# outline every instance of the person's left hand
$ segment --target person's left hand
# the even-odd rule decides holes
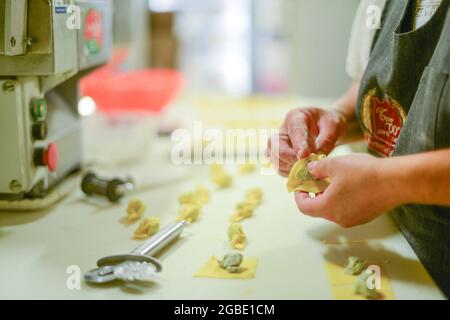
[[[345,228],[367,223],[392,208],[401,204],[399,197],[401,190],[393,186],[393,182],[384,172],[383,167],[389,159],[381,159],[365,154],[357,154],[346,156],[325,159],[318,162],[312,162],[309,167],[310,173],[318,179],[331,178],[331,185],[322,193],[313,198],[306,193],[300,192],[295,194],[295,199],[297,206],[302,213],[310,216],[323,218],[336,223]]]

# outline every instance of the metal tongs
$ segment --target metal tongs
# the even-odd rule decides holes
[[[136,281],[154,281],[157,277],[157,273],[162,270],[161,262],[153,256],[159,252],[180,235],[183,229],[188,223],[187,221],[180,221],[171,223],[146,241],[127,254],[114,255],[105,257],[97,261],[98,268],[89,271],[84,274],[85,281],[92,283],[104,283],[116,280],[121,280],[129,282]]]

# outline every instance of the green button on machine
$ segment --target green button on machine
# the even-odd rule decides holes
[[[47,112],[47,104],[45,99],[41,98],[32,98],[30,102],[30,108],[31,114],[34,120],[38,121],[39,120],[43,120],[46,118]]]

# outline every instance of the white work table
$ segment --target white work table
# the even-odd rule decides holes
[[[301,215],[296,208],[292,195],[285,191],[285,180],[277,176],[262,176],[257,172],[247,176],[236,175],[236,167],[228,168],[234,177],[234,187],[217,191],[210,182],[207,167],[191,167],[192,174],[182,181],[136,192],[115,205],[93,199],[87,199],[78,188],[60,203],[50,209],[38,212],[0,212],[0,299],[24,298],[29,299],[333,299],[332,292],[324,267],[324,261],[354,254],[385,262],[395,299],[440,299],[445,298],[437,287],[416,277],[414,273],[420,263],[409,245],[388,216],[384,216],[369,224],[351,229],[342,229],[331,223]],[[162,283],[146,286],[133,286],[118,282],[112,284],[93,286],[81,281],[81,290],[71,290],[65,285],[69,276],[66,272],[69,266],[78,265],[83,273],[93,268],[100,257],[112,254],[129,252],[141,242],[131,239],[136,225],[126,227],[120,221],[124,217],[128,199],[138,197],[147,205],[146,216],[160,216],[162,227],[176,218],[178,207],[178,196],[180,192],[192,190],[199,184],[205,185],[212,191],[211,202],[206,205],[199,221],[185,228],[181,238],[158,257],[163,264]],[[249,240],[244,256],[260,258],[255,278],[248,280],[229,280],[194,278],[193,274],[213,255],[220,256],[229,251],[226,231],[229,217],[238,201],[242,200],[246,190],[252,187],[260,187],[264,194],[263,204],[255,211],[255,215],[242,223]],[[333,245],[323,243],[339,241],[351,244]]]

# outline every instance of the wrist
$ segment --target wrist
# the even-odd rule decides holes
[[[355,114],[355,110],[354,108],[347,105],[342,101],[338,100],[336,101],[330,105],[329,109],[335,112],[345,119],[345,123],[350,123],[354,121],[356,118]]]
[[[404,204],[414,202],[414,189],[411,175],[408,174],[403,165],[399,163],[398,158],[378,158],[379,163],[377,166],[377,172],[380,188],[385,194],[385,195],[389,200],[390,207],[395,207]]]
[[[337,116],[338,116],[341,124],[346,126],[348,124],[349,120],[347,115],[346,114],[346,113],[339,109],[335,108],[332,105],[328,110],[333,113]]]
[[[348,129],[351,118],[346,112],[341,109],[335,104],[332,105],[326,108],[328,112],[332,113],[335,117],[337,119],[338,127],[338,141],[341,141],[347,134]]]

